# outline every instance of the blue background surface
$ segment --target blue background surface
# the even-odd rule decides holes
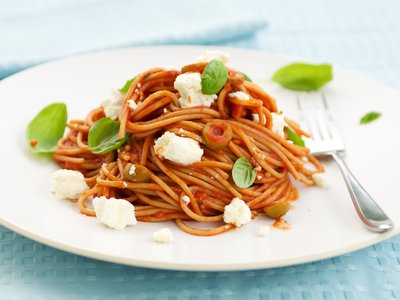
[[[392,0],[376,1],[370,0],[246,1],[196,1],[110,1],[88,0],[56,1],[0,0],[0,78],[34,64],[56,58],[97,49],[150,44],[185,44],[189,43],[236,46],[289,54],[340,66],[368,76],[400,89],[400,1]],[[102,262],[66,253],[29,240],[0,226],[0,299],[237,299],[400,299],[400,236],[356,252],[338,257],[304,265],[266,270],[238,272],[183,272],[143,269]]]

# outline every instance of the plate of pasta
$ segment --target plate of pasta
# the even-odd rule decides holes
[[[138,266],[182,270],[236,270],[266,268],[309,262],[342,254],[382,241],[399,232],[400,205],[396,198],[396,171],[400,166],[400,161],[393,159],[400,150],[400,144],[391,134],[397,123],[395,112],[400,110],[400,92],[368,79],[334,67],[333,80],[323,88],[348,147],[346,160],[360,180],[396,224],[391,232],[380,234],[369,232],[357,217],[339,170],[329,159],[312,156],[306,140],[311,137],[299,120],[297,105],[299,92],[303,97],[316,97],[318,93],[307,93],[287,89],[270,80],[279,68],[300,60],[282,55],[240,49],[185,46],[165,46],[108,50],[57,60],[20,72],[0,82],[0,97],[4,100],[0,119],[7,144],[2,146],[3,166],[3,196],[0,200],[0,224],[35,240],[66,251],[102,260]],[[360,125],[359,119],[365,112],[377,110],[382,117],[372,124]]]

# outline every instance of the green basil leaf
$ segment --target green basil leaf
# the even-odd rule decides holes
[[[213,59],[209,62],[204,69],[201,78],[202,93],[206,95],[210,95],[217,94],[222,88],[226,82],[228,77],[228,70],[221,61]]]
[[[123,87],[118,90],[122,93],[127,93],[130,87],[130,86],[135,79],[136,77],[133,78],[128,80],[127,80]]]
[[[244,76],[245,81],[247,81],[252,82],[251,78],[246,74],[242,72],[239,71],[238,73],[242,74],[243,78]]]
[[[272,80],[280,84],[284,87],[288,89],[302,91],[314,91],[318,90],[333,78],[332,71],[332,66],[328,64],[323,64],[319,65],[302,63],[294,63],[286,66],[280,69],[273,75]]]
[[[53,152],[56,150],[58,141],[63,137],[67,120],[67,111],[65,103],[52,103],[41,110],[28,125],[26,131],[26,138],[30,146],[31,150],[37,153],[44,153]]]
[[[99,154],[104,154],[118,148],[127,141],[129,136],[127,133],[123,139],[119,139],[119,135],[120,123],[109,118],[102,118],[93,124],[89,131],[88,139],[88,143],[89,149],[92,153]]]
[[[256,173],[253,169],[252,165],[244,158],[240,157],[242,158],[238,158],[234,164],[232,171],[232,177],[235,184],[240,188],[247,188],[251,186],[254,182],[256,177]]]
[[[292,130],[288,127],[286,127],[286,131],[289,139],[296,145],[303,147],[305,147],[305,143],[303,139]]]
[[[377,112],[368,112],[360,119],[359,123],[362,124],[367,124],[376,120],[381,117],[381,113]]]

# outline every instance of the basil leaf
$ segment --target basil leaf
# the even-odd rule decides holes
[[[242,72],[239,71],[238,73],[239,73],[244,77],[245,81],[247,81],[252,82],[251,78],[246,74]]]
[[[133,78],[128,80],[127,80],[123,87],[118,90],[122,93],[127,93],[130,87],[130,86],[135,79],[136,77]]]
[[[359,123],[363,125],[374,121],[381,117],[381,113],[377,112],[368,112],[360,119]]]
[[[303,147],[305,147],[305,143],[303,139],[299,136],[292,130],[288,127],[286,127],[286,131],[289,139],[296,145]]]
[[[201,78],[202,93],[206,95],[211,95],[216,94],[219,92],[226,82],[228,77],[228,70],[221,61],[213,59],[209,62],[204,69]]]
[[[67,120],[67,111],[65,103],[52,103],[41,110],[28,125],[26,131],[26,138],[30,146],[31,150],[37,153],[44,153],[53,152],[56,150],[58,141],[63,137]]]
[[[119,139],[119,135],[120,123],[109,118],[102,118],[93,124],[89,131],[88,139],[88,143],[89,149],[92,153],[99,154],[104,154],[118,148],[127,141],[129,136],[127,133],[123,139]]]
[[[244,158],[240,157],[242,158],[238,158],[234,164],[232,171],[232,177],[235,184],[240,188],[247,188],[251,186],[253,184],[256,177],[256,173],[253,169],[252,165]]]
[[[300,63],[294,63],[286,66],[280,69],[273,75],[272,80],[280,84],[287,89],[303,91],[314,91],[318,90],[333,78],[332,71],[332,66],[327,64],[316,65],[312,64]]]

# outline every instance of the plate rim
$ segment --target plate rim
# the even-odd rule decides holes
[[[195,264],[166,262],[129,258],[129,259],[108,254],[102,254],[91,250],[87,250],[50,239],[38,234],[31,232],[23,227],[9,222],[0,215],[0,224],[10,230],[35,241],[59,250],[86,257],[93,259],[130,266],[179,271],[239,271],[265,269],[298,265],[317,261],[338,256],[356,251],[378,243],[388,239],[400,233],[400,226],[395,227],[390,231],[383,233],[376,233],[368,239],[343,247],[336,248],[322,253],[305,255],[293,258],[277,260],[246,263],[220,264]],[[231,50],[236,51],[253,52],[270,56],[288,59],[294,61],[314,61],[310,59],[302,59],[295,56],[275,52],[271,52],[260,49],[253,49],[212,45],[154,45],[151,46],[125,47],[95,50],[66,56],[41,63],[17,72],[6,77],[0,80],[0,87],[5,83],[21,75],[41,68],[45,68],[49,65],[95,54],[109,53],[112,52],[143,50],[150,49],[155,50],[165,48],[183,48],[204,50],[212,48],[216,48],[227,51]],[[350,74],[363,80],[369,81],[381,86],[394,92],[400,92],[391,86],[366,76],[366,75],[344,69],[335,65],[335,69]]]

